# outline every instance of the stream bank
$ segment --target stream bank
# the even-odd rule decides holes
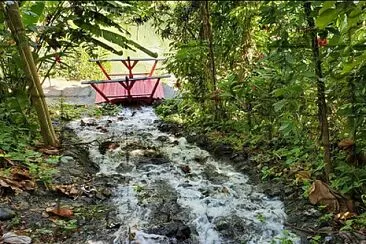
[[[226,143],[216,142],[212,140],[203,132],[186,128],[179,124],[164,121],[160,121],[158,127],[162,131],[178,136],[184,136],[188,142],[196,145],[212,154],[214,158],[221,160],[233,166],[239,172],[246,174],[249,178],[250,183],[257,186],[257,191],[268,196],[280,199],[284,204],[285,212],[287,217],[284,223],[285,228],[295,234],[299,237],[299,243],[366,243],[366,236],[360,233],[349,231],[334,231],[333,228],[337,228],[330,219],[326,219],[322,216],[327,216],[327,212],[321,210],[310,203],[308,199],[303,196],[303,190],[300,185],[295,185],[282,177],[261,179],[263,175],[259,166],[260,162],[254,161],[255,152],[248,147],[243,146],[241,150],[234,149],[233,145]]]

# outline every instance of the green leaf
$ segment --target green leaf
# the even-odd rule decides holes
[[[111,52],[121,56],[123,55],[123,51],[115,49],[115,48],[104,42],[100,40],[96,39],[92,37],[90,37],[89,41],[109,51],[111,51]]]
[[[277,102],[273,105],[274,107],[275,112],[279,112],[285,105],[286,104],[286,100],[282,100],[278,102]]]
[[[117,33],[107,30],[102,29],[97,26],[85,23],[79,20],[75,20],[74,23],[81,28],[88,31],[92,34],[98,37],[101,37],[110,42],[118,45],[123,48],[133,50],[131,46],[133,46],[147,54],[153,57],[157,57],[158,55],[159,54],[150,51],[139,44]]]
[[[37,1],[31,6],[30,6],[29,10],[24,10],[22,16],[23,22],[25,26],[29,26],[34,25],[38,22],[39,19],[42,14],[45,7],[45,2],[43,1]]]
[[[338,15],[338,10],[336,9],[327,9],[318,16],[316,20],[316,26],[321,29],[325,28],[326,26],[334,20],[335,20]]]
[[[326,1],[323,3],[323,7],[319,10],[319,14],[321,14],[327,10],[334,7],[336,2],[337,1]]]

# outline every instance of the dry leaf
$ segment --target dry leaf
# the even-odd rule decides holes
[[[338,147],[343,150],[346,150],[350,148],[354,145],[354,141],[350,139],[344,139],[338,143]]]
[[[346,220],[356,216],[356,214],[348,211],[347,212],[343,212],[339,213],[335,216],[337,220]]]
[[[19,181],[26,180],[31,180],[31,176],[29,175],[29,171],[25,169],[23,169],[16,167],[11,170],[12,175],[12,179],[15,180]]]
[[[74,184],[70,184],[72,185],[58,185],[54,187],[54,190],[60,193],[64,194],[68,196],[77,196],[79,193],[79,191]]]
[[[63,208],[46,208],[46,212],[50,214],[51,214],[61,217],[67,218],[71,218],[73,215],[73,211],[71,209]]]
[[[353,213],[354,211],[354,205],[353,201],[347,199],[331,189],[330,189],[328,185],[319,180],[317,180],[313,182],[311,190],[310,189],[309,199],[312,204],[318,204],[325,205],[328,211],[335,213],[346,212],[348,211]]]
[[[308,171],[298,171],[295,175],[296,180],[295,178],[296,183],[306,181],[304,180],[309,180],[311,176],[310,172]]]
[[[334,212],[338,212],[339,210],[339,203],[336,197],[331,192],[329,188],[326,184],[319,180],[315,180],[312,185],[309,196],[309,199],[312,204],[318,204],[318,203],[326,206],[329,211]]]
[[[57,155],[59,154],[59,150],[57,149],[51,149],[43,148],[38,151],[41,152],[47,155]]]

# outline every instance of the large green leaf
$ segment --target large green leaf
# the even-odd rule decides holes
[[[32,6],[26,5],[23,7],[26,8],[22,11],[22,15],[23,23],[27,26],[35,25],[38,21],[43,12],[43,11],[45,7],[45,2],[43,1],[38,1],[36,2],[28,2],[33,5],[30,5]]]
[[[89,37],[85,39],[88,41],[94,43],[94,44],[103,48],[111,52],[121,56],[123,55],[123,51],[115,49],[115,48],[107,43],[97,39],[93,37]]]
[[[338,10],[336,9],[327,9],[321,13],[316,19],[316,26],[321,29],[325,28],[325,27],[337,18],[338,14]]]
[[[139,44],[117,33],[99,28],[99,27],[94,25],[85,23],[79,20],[75,20],[74,23],[82,29],[88,31],[93,35],[98,36],[96,37],[101,37],[110,42],[118,45],[123,48],[133,50],[132,46],[142,51],[150,56],[154,57],[158,57],[157,53],[152,52],[145,48]]]

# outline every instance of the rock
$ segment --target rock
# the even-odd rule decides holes
[[[159,157],[148,158],[148,157],[140,159],[136,165],[137,170],[138,169],[142,169],[145,166],[150,164],[153,165],[159,165],[169,163],[169,160],[163,157],[161,157],[157,156]]]
[[[183,165],[185,166],[180,166],[180,168],[185,174],[189,174],[191,171],[190,167],[188,166],[190,165]]]
[[[3,221],[13,219],[11,218],[15,217],[16,213],[12,210],[8,208],[2,207],[0,207],[0,220]]]
[[[165,142],[169,141],[169,137],[164,135],[157,137],[156,141],[157,140],[161,142]]]
[[[230,156],[232,155],[234,151],[231,145],[226,143],[221,143],[217,145],[214,150],[214,153],[219,156]]]
[[[116,167],[116,172],[123,173],[132,171],[134,167],[134,165],[123,162],[122,163],[121,162],[117,168]]]
[[[104,155],[107,151],[109,151],[117,149],[119,146],[119,144],[111,141],[104,141],[106,142],[102,142],[99,146],[99,152]]]
[[[210,164],[207,164],[204,169],[202,175],[204,176],[210,181],[216,184],[221,184],[226,181],[228,180],[228,176],[224,175],[219,173],[214,165]]]
[[[156,228],[151,229],[147,232],[160,235],[166,236],[171,238],[175,238],[179,241],[183,241],[189,239],[191,234],[191,231],[189,227],[182,222],[180,221],[174,221],[163,225]]]
[[[112,195],[112,191],[110,189],[106,188],[104,188],[101,192],[104,196],[108,198]]]
[[[210,156],[206,156],[196,155],[194,158],[195,161],[201,164],[205,164],[207,161],[209,157]]]
[[[71,156],[63,156],[60,158],[60,162],[64,164],[68,163],[73,161],[75,159]]]
[[[83,119],[80,121],[80,125],[83,126],[96,126],[97,124],[96,120],[94,119]]]
[[[4,243],[11,244],[30,244],[32,241],[30,237],[25,236],[21,236],[11,232],[7,232],[9,233],[5,233],[0,240],[1,241]]]
[[[101,192],[97,192],[95,195],[96,198],[100,200],[105,200],[106,198]]]

